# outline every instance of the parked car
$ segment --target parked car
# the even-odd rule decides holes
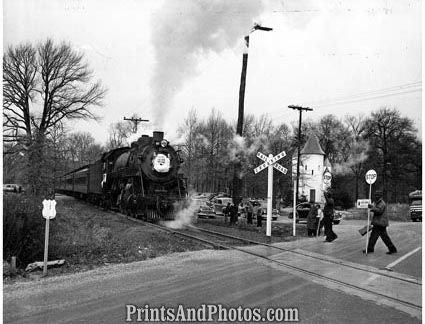
[[[216,215],[212,207],[205,205],[201,205],[199,208],[198,213],[198,217],[203,218],[214,218]]]
[[[274,208],[272,210],[272,219],[273,221],[277,220],[278,216],[280,216],[278,210]],[[267,220],[267,207],[262,208],[262,218],[263,220]]]
[[[334,213],[333,224],[339,224],[340,222],[343,218],[344,213],[347,213],[341,209],[343,208],[338,206],[336,208],[335,206]]]
[[[10,192],[21,193],[23,190],[22,186],[18,184],[3,184],[3,191],[6,192]]]
[[[265,220],[267,219],[267,203],[268,202],[264,201],[251,200],[252,205],[259,204],[262,212],[262,219]],[[272,211],[272,219],[273,221],[277,220],[277,219],[279,215],[280,217],[279,212],[277,209],[273,208]],[[255,215],[254,217],[256,217]]]
[[[304,202],[299,204],[298,204],[296,208],[296,223],[302,222],[306,222],[307,221],[307,217],[313,204],[313,203],[309,202]],[[333,224],[339,224],[342,219],[345,212],[340,209],[340,207],[336,207],[334,210],[334,215]],[[293,213],[291,213],[288,217],[293,220]],[[321,206],[321,208],[323,208],[323,204],[319,203]],[[318,204],[318,203],[314,203],[314,204]]]
[[[215,214],[220,215],[224,215],[224,210],[228,204],[228,203],[232,204],[233,202],[232,198],[228,197],[214,197],[211,201],[212,204],[211,205]]]

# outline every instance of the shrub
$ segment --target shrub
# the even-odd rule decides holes
[[[335,206],[341,206],[345,209],[348,209],[353,207],[354,205],[354,201],[351,196],[347,191],[336,191],[335,190],[334,195]]]
[[[3,200],[3,259],[9,261],[13,255],[17,257],[17,267],[24,268],[28,263],[43,260],[44,238],[44,219],[42,216],[42,198],[31,197],[24,194],[20,195],[13,194],[11,195],[4,195]]]

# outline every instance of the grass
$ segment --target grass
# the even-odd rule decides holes
[[[268,243],[268,240],[266,236],[266,223],[263,219],[263,226],[260,228],[256,226],[256,221],[253,221],[254,224],[247,224],[245,219],[239,220],[238,224],[230,226],[228,223],[224,223],[223,217],[218,218],[198,219],[198,221],[195,225],[201,228],[218,231],[222,233],[240,237],[264,243]],[[285,224],[279,223],[279,224],[272,222],[271,241],[272,243],[293,241],[300,237],[304,237],[307,236],[306,224],[297,224],[296,227],[297,237],[292,236],[293,229],[292,224]]]
[[[100,266],[115,263],[123,263],[146,260],[171,253],[205,249],[205,245],[192,240],[180,237],[167,232],[163,232],[149,226],[135,223],[114,213],[101,210],[87,203],[63,196],[58,196],[56,208],[57,213],[55,219],[50,221],[49,254],[49,260],[65,259],[65,266],[49,269],[49,275],[87,270]],[[43,261],[41,259],[31,261]]]

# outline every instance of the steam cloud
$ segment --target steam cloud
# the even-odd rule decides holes
[[[176,229],[181,229],[192,225],[193,219],[196,219],[197,215],[197,212],[199,208],[199,202],[193,199],[194,192],[190,193],[188,198],[187,201],[189,205],[184,207],[184,208],[179,209],[176,214],[175,220],[167,222],[164,222],[164,225],[169,228]]]
[[[254,20],[263,10],[262,0],[252,0],[248,1],[240,0],[216,0],[212,1],[190,0],[165,0],[157,15],[152,37],[155,53],[156,62],[151,81],[154,118],[157,125],[161,127],[164,119],[174,97],[183,86],[186,80],[196,75],[198,58],[212,52],[219,53],[225,49],[234,47],[238,42],[242,42],[244,37],[253,25]]]
[[[351,168],[363,162],[368,158],[367,151],[369,150],[369,146],[368,142],[363,141],[359,141],[353,143],[351,150],[352,150],[352,154],[346,162],[333,165],[333,172],[336,174],[343,175],[348,174],[352,172]]]
[[[242,165],[247,165],[249,169],[254,167],[249,163],[249,157],[258,152],[262,147],[266,151],[270,150],[267,146],[269,141],[267,140],[266,136],[261,136],[255,137],[250,145],[247,144],[245,138],[238,135],[235,135],[232,140],[229,144],[227,149],[228,153],[228,157],[229,161],[233,163],[237,162],[241,162]],[[239,177],[243,178],[245,171],[241,170]]]

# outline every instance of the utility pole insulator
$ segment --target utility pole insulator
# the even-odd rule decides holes
[[[138,129],[138,123],[141,122],[149,122],[149,120],[147,120],[140,118],[133,118],[135,117],[128,118],[124,117],[123,120],[130,121],[134,123],[134,127],[133,132],[136,133],[137,133]]]

